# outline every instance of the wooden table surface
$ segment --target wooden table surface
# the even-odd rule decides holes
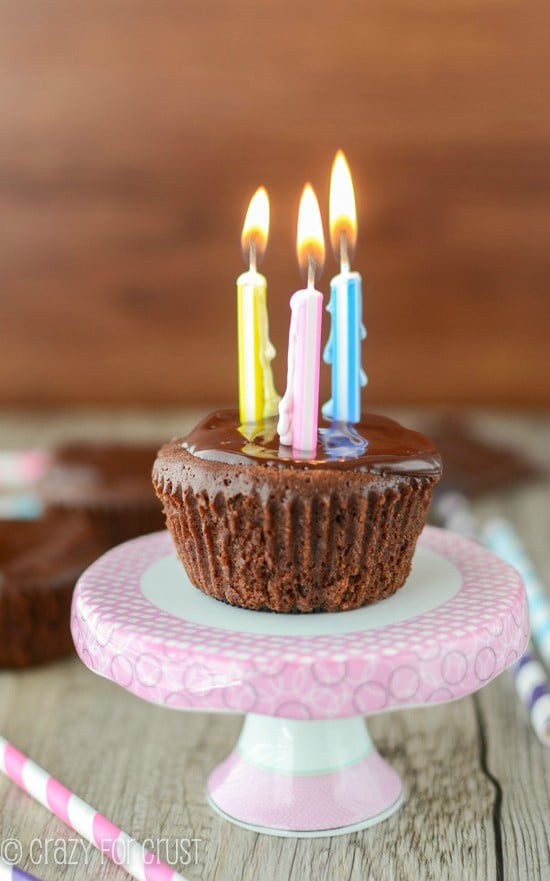
[[[389,820],[366,831],[340,837],[305,840],[269,837],[240,829],[216,816],[205,801],[205,782],[210,770],[231,751],[242,721],[239,716],[177,712],[149,705],[88,671],[75,657],[39,670],[0,673],[1,733],[134,837],[159,841],[159,855],[170,860],[179,855],[179,869],[192,881],[342,879],[392,881],[435,879],[518,881],[550,878],[550,856],[546,829],[550,820],[550,752],[538,743],[517,700],[510,675],[506,673],[477,694],[447,705],[399,711],[374,717],[368,724],[377,746],[407,782],[408,794],[403,808]],[[127,877],[120,869],[78,845],[78,838],[8,781],[0,779],[0,844],[14,838],[21,843],[24,867],[46,881],[93,878],[118,880]],[[63,436],[165,437],[185,430],[195,414],[149,415],[135,412],[104,414],[77,412],[70,414],[5,414],[0,420],[0,446],[48,444]],[[550,482],[540,481],[475,505],[481,517],[501,511],[514,521],[545,581],[550,584]],[[550,417],[476,412],[471,416],[482,431],[527,447],[537,460],[548,465]],[[68,850],[59,842],[69,839]]]

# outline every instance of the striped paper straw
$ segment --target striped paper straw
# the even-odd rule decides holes
[[[0,860],[0,881],[40,881],[37,877],[15,866]]]
[[[37,519],[42,514],[44,506],[37,494],[29,492],[9,492],[4,494],[0,490],[0,519],[11,519],[24,520]]]
[[[40,767],[0,736],[0,770],[22,789],[89,842],[138,881],[185,881],[182,875],[163,862],[60,783]],[[23,874],[15,877],[30,877]]]
[[[550,746],[550,692],[546,672],[543,666],[533,653],[530,646],[514,667],[514,678],[517,691],[529,711],[533,727],[540,741],[546,746]]]
[[[530,642],[523,656],[512,668],[516,690],[528,712],[533,729],[543,745],[550,746],[550,690],[546,671],[536,657],[532,644]],[[460,492],[452,490],[438,491],[433,503],[437,515],[448,529],[476,540],[480,532],[478,521],[467,498]],[[485,545],[508,563],[514,564],[505,554],[505,548],[499,544],[497,548],[486,539]],[[524,572],[516,566],[526,585],[531,617],[531,605]],[[481,532],[485,540],[488,527],[498,521],[493,521]],[[506,545],[505,535],[501,532],[502,545]],[[507,524],[508,529],[515,533],[511,525]]]
[[[9,487],[33,484],[43,476],[50,462],[49,454],[41,450],[0,450],[0,486]]]
[[[484,544],[517,570],[523,579],[528,597],[530,620],[533,640],[546,666],[550,668],[550,600],[545,589],[536,572],[516,531],[510,522],[502,518],[492,518],[485,526],[482,533]]]

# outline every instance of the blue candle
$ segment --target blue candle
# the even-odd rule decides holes
[[[367,333],[362,320],[362,285],[360,273],[349,270],[349,256],[355,245],[357,228],[355,200],[350,171],[343,153],[339,151],[335,159],[331,176],[330,199],[330,220],[331,238],[335,251],[340,257],[340,272],[331,281],[331,295],[327,310],[332,318],[330,334],[323,356],[325,362],[331,366],[331,398],[321,409],[326,418],[343,422],[359,422],[361,414],[361,387],[368,382],[361,363],[361,344]]]

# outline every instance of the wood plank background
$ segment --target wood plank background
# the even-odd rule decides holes
[[[550,164],[548,4],[515,0],[393,0],[338,3],[171,0],[17,0],[0,0],[0,403],[15,405],[98,403],[179,404],[236,400],[236,340],[234,279],[241,270],[239,231],[249,197],[260,182],[269,187],[272,203],[272,235],[263,269],[268,277],[272,335],[279,354],[274,366],[280,391],[284,386],[290,295],[300,282],[293,248],[297,205],[303,183],[310,178],[326,208],[330,165],[336,148],[345,148],[356,180],[360,235],[355,264],[366,280],[365,311],[369,334],[363,353],[370,384],[364,402],[480,403],[547,406],[550,402],[548,343]],[[326,293],[335,264],[330,254],[321,285]]]

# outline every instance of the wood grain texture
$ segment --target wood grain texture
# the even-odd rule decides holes
[[[242,269],[238,238],[248,198],[260,182],[268,187],[272,200],[272,235],[265,263],[279,389],[285,382],[290,293],[300,284],[293,250],[297,204],[304,181],[311,178],[326,212],[330,163],[339,145],[347,151],[357,186],[360,234],[355,264],[366,277],[365,311],[369,334],[363,354],[370,381],[365,402],[443,402],[548,405],[549,166],[547,159],[550,137],[546,90],[550,67],[546,36],[550,19],[549,5],[508,0],[439,0],[331,3],[280,3],[119,0],[0,1],[0,342],[2,349],[0,402],[14,404],[100,403],[186,404],[206,400],[236,401],[235,277]],[[336,265],[329,254],[323,282],[325,292]]]
[[[364,881],[465,881],[530,881],[547,878],[550,872],[547,826],[550,813],[550,750],[543,749],[532,732],[506,673],[474,696],[447,705],[382,714],[368,721],[376,746],[404,778],[409,792],[404,806],[393,818],[367,831],[346,836],[313,840],[279,839],[244,831],[220,819],[207,805],[204,786],[211,768],[229,753],[237,737],[242,718],[235,716],[171,711],[149,705],[90,673],[77,659],[72,659],[35,671],[0,674],[0,732],[138,839],[164,839],[160,854],[174,856],[180,838],[198,838],[196,861],[178,865],[191,881],[287,881]],[[153,413],[5,414],[0,417],[0,448],[28,443],[47,444],[69,436],[151,438],[184,430],[195,418],[195,413]],[[123,881],[125,874],[93,852],[85,866],[84,852],[76,849],[74,865],[32,864],[29,858],[32,841],[71,837],[62,824],[0,777],[0,843],[13,836],[22,842],[26,868],[48,881],[78,881],[85,877]],[[514,521],[542,576],[550,583],[550,481],[491,497],[475,505],[482,518],[502,511]],[[550,445],[550,419],[474,411],[469,414],[479,431],[519,444],[546,467]],[[407,422],[424,423],[428,415],[407,413]]]

